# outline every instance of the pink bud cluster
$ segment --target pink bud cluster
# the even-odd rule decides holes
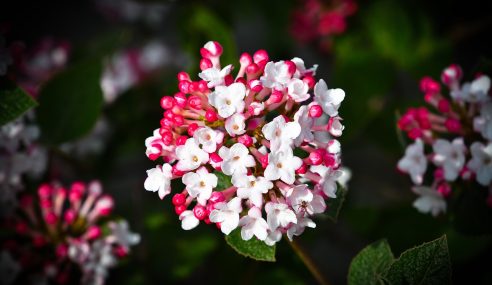
[[[331,0],[327,1],[313,0],[304,0],[300,8],[294,11],[290,30],[294,38],[303,43],[317,42],[322,49],[329,50],[333,39],[333,36],[343,34],[347,28],[346,18],[354,14],[358,8],[356,1],[352,0]]]
[[[424,77],[420,82],[420,89],[425,94],[424,98],[427,103],[433,107],[433,113],[424,107],[410,108],[398,121],[398,128],[405,132],[409,138],[415,142],[407,147],[405,155],[398,163],[398,170],[408,174],[417,186],[412,189],[420,196],[414,204],[421,212],[431,213],[435,216],[446,211],[446,201],[453,193],[453,183],[476,182],[477,186],[486,188],[488,192],[487,204],[492,207],[492,104],[490,88],[490,79],[487,75],[479,74],[470,82],[460,83],[462,76],[462,69],[457,65],[452,64],[441,73],[441,81],[450,91],[448,96],[441,91],[441,84],[430,77]],[[421,186],[424,182],[424,176],[430,165],[434,165],[431,186]],[[426,144],[433,150],[426,155]]]
[[[310,216],[324,212],[326,208],[325,199],[336,198],[337,180],[342,176],[341,165],[341,145],[335,138],[340,136],[344,127],[337,111],[346,94],[340,89],[328,89],[324,80],[315,81],[316,66],[307,69],[300,58],[280,61],[271,61],[266,51],[260,50],[251,55],[245,52],[240,56],[238,73],[233,77],[233,65],[222,67],[219,62],[223,49],[218,42],[207,42],[200,51],[201,55],[199,80],[195,81],[185,72],[178,73],[179,92],[172,96],[162,96],[161,105],[164,110],[160,125],[145,142],[147,148],[146,153],[151,160],[163,159],[164,163],[148,170],[144,186],[147,191],[158,192],[160,199],[171,193],[171,180],[180,179],[185,186],[184,191],[174,194],[172,202],[185,230],[193,229],[202,221],[208,224],[213,223],[226,235],[240,226],[242,238],[247,241],[254,236],[272,246],[284,233],[291,239],[304,231],[305,227],[316,227]]]
[[[74,263],[82,275],[79,284],[103,284],[106,277],[108,268],[115,266],[117,261],[128,254],[131,246],[139,242],[139,235],[129,232],[127,222],[123,220],[118,221],[110,216],[113,210],[114,202],[111,196],[102,193],[102,187],[99,182],[95,181],[88,184],[80,182],[74,182],[68,189],[56,183],[48,184],[43,184],[38,188],[37,197],[30,195],[21,196],[18,216],[14,216],[10,223],[14,230],[17,237],[4,245],[21,264],[23,275],[35,274],[57,284],[65,284],[72,280]]]

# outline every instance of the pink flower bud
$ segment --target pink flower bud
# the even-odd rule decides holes
[[[193,123],[189,125],[187,131],[188,135],[191,137],[193,136],[196,130],[198,130],[199,126],[197,125],[199,124]]]
[[[167,110],[173,108],[176,103],[174,98],[170,96],[163,96],[161,99],[160,103],[162,108]]]
[[[253,138],[246,134],[244,135],[243,135],[239,137],[238,138],[238,142],[241,143],[247,147],[250,147],[253,143]]]
[[[200,53],[203,58],[207,58],[216,57],[220,56],[222,54],[223,50],[222,46],[217,42],[215,41],[210,41],[205,44],[204,47],[200,49]]]
[[[177,92],[179,93],[174,94],[174,98],[177,106],[181,108],[185,108],[187,103],[187,99],[185,94],[181,92]]]
[[[449,132],[458,133],[460,133],[462,129],[461,123],[459,120],[452,118],[447,118],[445,122],[445,126]]]
[[[53,206],[53,201],[50,199],[44,199],[40,200],[40,202],[41,208],[46,209],[51,209]]]
[[[244,77],[240,77],[236,79],[235,82],[237,83],[241,83],[245,85],[247,85],[247,82],[245,78]]]
[[[305,174],[307,171],[307,166],[304,162],[295,172],[298,174]]]
[[[183,80],[178,83],[178,88],[181,93],[186,94],[190,93],[190,90],[191,82],[187,80]]]
[[[208,122],[215,122],[218,118],[217,114],[214,110],[210,109],[206,111],[205,118]]]
[[[283,98],[283,94],[282,92],[277,90],[273,90],[270,96],[270,98],[269,100],[273,103],[277,103],[281,102]]]
[[[257,64],[253,63],[249,65],[248,65],[246,69],[246,73],[249,74],[255,74],[259,72],[260,71],[260,67]]]
[[[316,82],[313,76],[309,75],[307,75],[303,77],[302,81],[308,85],[309,89],[315,88],[314,87]]]
[[[250,80],[248,83],[249,88],[254,92],[260,92],[263,88],[263,87],[260,80],[254,79],[255,80]]]
[[[102,235],[102,231],[99,226],[97,226],[93,225],[89,227],[86,233],[86,238],[89,240],[93,240],[97,239]]]
[[[311,152],[309,155],[308,160],[310,164],[315,165],[320,165],[323,161],[323,157],[325,153],[322,149],[316,149],[316,150]]]
[[[161,127],[166,128],[172,128],[174,125],[174,121],[172,119],[166,118],[164,118],[160,120],[160,123]]]
[[[64,215],[64,219],[65,223],[70,225],[71,224],[75,221],[76,217],[76,214],[74,210],[73,209],[69,209],[65,211]]]
[[[425,93],[436,94],[440,92],[440,86],[438,82],[434,80],[430,77],[426,76],[427,77],[423,77],[420,82],[420,90]]]
[[[294,62],[290,61],[291,60],[288,60],[284,61],[284,64],[287,65],[288,69],[288,72],[291,76],[296,72],[297,68]]]
[[[57,223],[58,219],[57,215],[55,213],[51,212],[50,212],[46,214],[44,218],[45,218],[46,223],[49,225],[55,225]]]
[[[230,75],[226,75],[224,78],[224,82],[226,86],[228,86],[232,84],[233,82],[234,84],[234,77],[233,79],[232,75],[228,74]]]
[[[38,195],[40,198],[41,199],[45,199],[49,198],[53,195],[53,191],[52,187],[48,184],[42,184],[38,189]]]
[[[124,247],[120,245],[119,245],[115,247],[114,252],[117,257],[121,259],[122,258],[126,257],[128,254],[128,250]]]
[[[268,166],[268,155],[264,155],[260,157],[260,162],[262,167],[265,168]]]
[[[183,204],[185,203],[186,199],[185,195],[180,193],[173,195],[172,202],[174,206],[184,205]]]
[[[456,83],[459,82],[462,76],[462,70],[460,66],[455,64],[452,64],[442,72],[441,77],[441,81],[448,86]]]
[[[189,74],[183,71],[177,74],[177,77],[178,81],[191,81]]]
[[[449,101],[445,99],[440,99],[442,100],[439,100],[437,108],[440,112],[445,113],[449,113],[451,109],[451,107]]]
[[[444,172],[442,168],[437,168],[434,172],[434,179],[437,180],[444,180]]]
[[[200,61],[200,68],[202,71],[210,68],[214,66],[213,65],[210,59],[206,58],[202,58]]]
[[[173,140],[173,135],[172,133],[169,129],[165,128],[160,128],[159,133],[161,135],[161,139],[164,144],[170,146]]]
[[[67,256],[68,252],[68,246],[65,244],[61,244],[56,247],[56,254],[58,258],[63,258]]]
[[[208,212],[207,212],[206,208],[200,205],[196,205],[193,210],[193,212],[195,216],[198,220],[202,220],[206,218],[208,216]]]
[[[202,80],[198,82],[198,91],[203,93],[208,91],[209,90],[208,87],[207,82],[203,80]]]
[[[46,245],[47,241],[46,240],[43,236],[39,235],[37,235],[32,238],[33,244],[36,248],[37,246],[38,248],[43,246]]]
[[[446,198],[450,196],[452,191],[451,187],[448,183],[444,182],[441,182],[437,188],[437,191],[444,197]]]
[[[179,177],[184,175],[186,173],[182,171],[178,169],[177,170],[176,164],[172,166],[172,170],[171,171],[174,176],[178,176]]]
[[[92,195],[100,195],[102,192],[102,186],[100,182],[96,180],[95,181],[91,181],[88,186],[88,192]]]
[[[194,109],[199,110],[202,108],[201,102],[201,98],[195,95],[193,95],[188,98],[188,103],[190,107]]]
[[[188,137],[183,135],[184,136],[179,136],[176,140],[176,146],[184,145],[185,144],[187,139],[188,139]]]
[[[178,216],[186,210],[186,206],[184,205],[180,205],[175,207],[175,212]]]
[[[111,213],[114,206],[114,202],[112,197],[108,195],[105,195],[100,198],[97,201],[95,205],[95,209],[97,210],[99,215],[104,216],[106,216],[110,214]]]
[[[323,111],[321,106],[317,104],[314,104],[310,106],[308,111],[309,117],[314,118],[318,118],[322,116]]]
[[[255,64],[259,64],[261,62],[268,62],[269,60],[269,58],[268,53],[264,50],[259,50],[255,52],[253,56],[253,60]]]
[[[254,62],[253,61],[252,57],[247,53],[242,53],[244,54],[241,54],[239,61],[241,66],[247,66]]]
[[[81,197],[85,192],[85,184],[81,182],[75,182],[71,184],[70,192],[78,193]]]
[[[221,192],[213,191],[215,192],[212,192],[211,196],[208,201],[211,203],[215,204],[216,203],[223,202],[225,201],[225,197],[223,193]]]

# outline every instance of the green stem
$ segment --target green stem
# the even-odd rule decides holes
[[[298,256],[302,261],[319,284],[324,285],[330,285],[330,283],[321,272],[317,266],[307,253],[303,247],[295,240],[291,241],[286,238],[287,241],[293,250]]]

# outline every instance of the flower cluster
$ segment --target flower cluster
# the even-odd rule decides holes
[[[69,282],[84,284],[103,284],[108,274],[108,269],[116,265],[118,260],[128,254],[131,246],[139,242],[140,236],[129,231],[127,222],[123,220],[116,220],[110,216],[113,209],[113,198],[103,193],[100,182],[94,181],[88,184],[80,182],[74,182],[68,190],[59,184],[43,184],[38,188],[37,199],[31,195],[25,195],[21,197],[19,211],[7,224],[15,231],[16,238],[5,242],[3,246],[20,265],[19,274],[15,282],[19,284],[28,284],[33,283],[35,278],[58,284],[65,284]],[[81,274],[80,281],[75,277]]]
[[[300,58],[280,61],[270,61],[266,51],[260,50],[253,54],[243,53],[239,59],[240,67],[234,79],[232,73],[233,65],[222,67],[219,63],[223,48],[216,42],[207,42],[200,51],[202,56],[199,76],[201,80],[193,81],[185,71],[178,74],[179,92],[172,96],[163,96],[160,102],[164,112],[160,125],[145,142],[147,155],[152,161],[162,157],[165,163],[149,170],[144,186],[147,191],[157,192],[161,199],[171,192],[171,180],[180,178],[185,187],[183,191],[174,195],[172,200],[184,230],[195,228],[201,222],[215,223],[226,236],[240,226],[242,239],[248,240],[255,236],[269,245],[276,243],[285,232],[291,240],[295,235],[300,235],[306,227],[315,228],[315,223],[309,218],[315,214],[323,213],[326,209],[325,198],[336,198],[338,179],[342,177],[341,162],[341,144],[334,138],[340,136],[344,128],[338,110],[345,96],[343,89],[329,89],[324,80],[315,81],[316,66],[307,69]]]
[[[0,216],[4,216],[10,213],[16,205],[17,193],[24,189],[23,178],[26,175],[34,177],[38,176],[44,172],[47,162],[47,154],[45,148],[39,145],[37,141],[40,131],[37,125],[33,123],[34,119],[34,113],[28,111],[28,113],[13,121],[5,125],[0,127]]]
[[[452,64],[441,73],[441,82],[450,89],[449,96],[444,95],[438,82],[429,77],[424,77],[420,83],[420,89],[425,95],[425,101],[434,108],[436,112],[430,112],[426,107],[411,108],[398,120],[398,128],[407,133],[408,137],[416,142],[408,146],[404,156],[398,163],[398,169],[409,175],[416,186],[412,189],[420,196],[413,205],[421,212],[430,213],[435,216],[446,211],[447,205],[446,201],[455,191],[455,186],[460,187],[466,184],[487,189],[488,193],[487,204],[492,207],[492,102],[490,92],[490,77],[479,73],[473,81],[460,84],[462,73],[461,67]],[[433,171],[429,177],[432,182],[430,186],[421,186],[426,179],[425,174],[432,167]],[[426,144],[431,152],[426,154]]]
[[[346,19],[357,11],[357,3],[353,0],[330,0],[325,3],[320,0],[303,0],[303,6],[294,12],[292,18],[292,22],[290,30],[294,38],[303,43],[317,42],[322,49],[329,50],[331,46],[333,36],[341,34],[345,32],[347,26]]]

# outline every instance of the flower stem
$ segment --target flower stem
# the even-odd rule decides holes
[[[293,250],[298,256],[302,261],[319,284],[324,285],[330,285],[330,283],[321,272],[317,266],[307,253],[305,250],[295,239],[291,241],[286,238],[287,241]]]

